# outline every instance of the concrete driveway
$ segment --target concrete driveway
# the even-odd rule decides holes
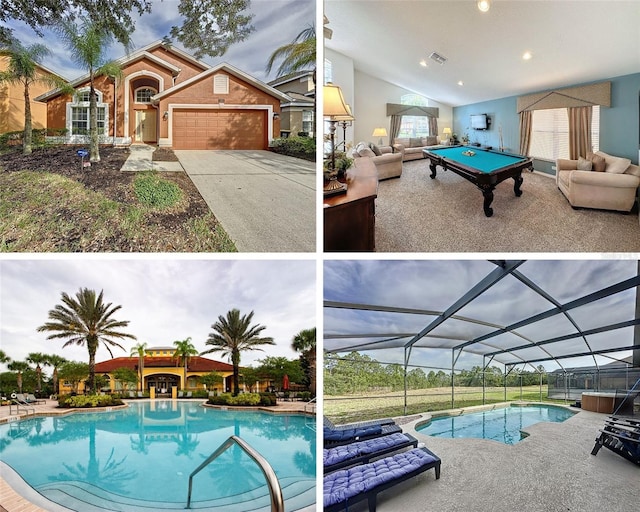
[[[240,252],[314,252],[316,247],[316,178],[315,163],[285,156],[266,151],[186,150],[175,150],[175,154],[215,216],[235,243]]]

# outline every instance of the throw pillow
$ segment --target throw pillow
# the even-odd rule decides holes
[[[376,144],[372,143],[370,145],[371,150],[373,151],[376,156],[380,156],[382,154],[379,148]]]
[[[591,152],[587,152],[586,159],[592,161],[592,170],[596,172],[604,172],[606,167],[606,162],[604,158]]]
[[[429,146],[438,144],[437,140],[437,136],[430,136],[426,138],[426,145],[430,145]]]
[[[408,138],[396,138],[394,142],[396,144],[400,144],[404,146],[405,148],[408,147],[409,147],[410,141]]]
[[[586,171],[590,171],[592,170],[593,162],[584,158],[580,157],[579,157],[577,165],[577,170]]]
[[[415,147],[422,147],[422,139],[420,138],[410,138],[410,147],[414,148]]]
[[[358,151],[358,154],[362,157],[372,157],[376,156],[374,152],[368,147],[364,146],[361,150]]]
[[[605,171],[608,173],[623,174],[627,169],[631,163],[630,159],[623,158],[617,157],[610,157],[607,159],[607,165]]]

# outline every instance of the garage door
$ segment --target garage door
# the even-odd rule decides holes
[[[172,145],[174,149],[267,149],[266,122],[266,110],[179,110],[175,109],[173,113],[173,140]]]

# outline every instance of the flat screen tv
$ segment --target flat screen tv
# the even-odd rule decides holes
[[[479,114],[475,115],[470,116],[471,123],[471,127],[476,130],[487,130],[489,125],[489,117],[485,114]]]

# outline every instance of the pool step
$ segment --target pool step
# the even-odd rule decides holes
[[[75,481],[50,483],[38,486],[37,491],[48,499],[69,509],[81,512],[126,512],[163,510],[162,511],[184,512],[186,501],[174,502],[141,500],[108,492],[98,487],[85,482]],[[191,510],[200,510],[232,512],[270,512],[270,499],[267,487],[263,486],[253,491],[237,495],[207,500],[192,502]],[[287,510],[294,511],[309,507],[315,503],[315,479],[311,478],[305,480],[289,477],[280,480]]]

